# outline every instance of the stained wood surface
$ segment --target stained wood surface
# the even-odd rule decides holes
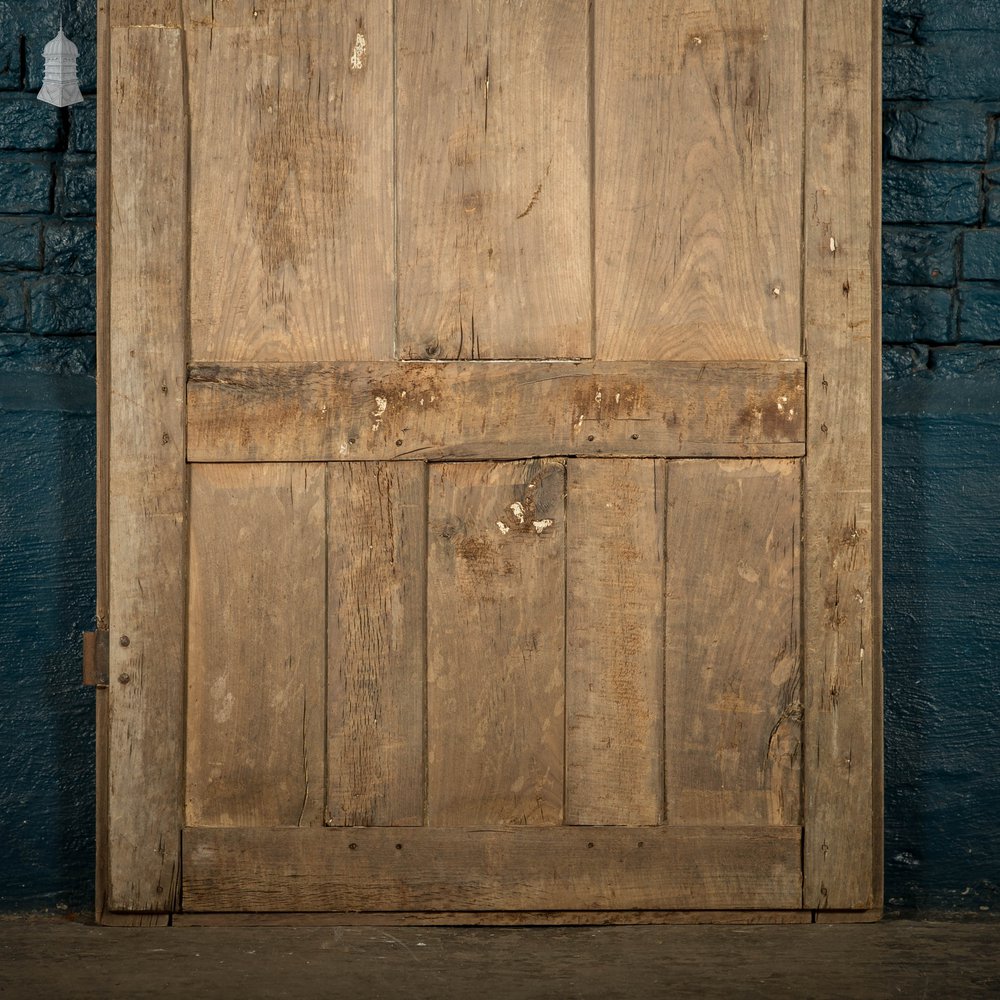
[[[187,31],[189,85],[192,103],[191,164],[191,356],[201,359],[297,361],[376,360],[393,357],[393,97],[392,4],[385,0],[365,0],[354,4],[263,5],[263,19],[256,5],[212,5],[212,28]]]
[[[659,824],[663,814],[663,645],[665,465],[661,460],[581,460],[567,462],[566,822],[574,824],[637,826]]]
[[[625,4],[603,0],[595,5],[595,157],[597,357],[601,359],[774,359],[800,356],[800,286],[802,67],[803,5],[782,0],[709,0],[695,4],[642,0]]]
[[[325,829],[246,830],[204,829],[184,832],[184,910],[328,911],[345,910],[532,910],[693,908],[790,909],[801,906],[800,862],[801,832],[799,828],[734,829],[657,827],[640,830],[563,827],[506,829],[406,830],[379,828],[349,830]]]
[[[666,920],[670,911],[872,915],[880,905],[877,447],[871,443],[877,394],[876,171],[869,160],[878,83],[877,7],[869,0],[794,5],[772,0],[707,0],[698,4],[459,1],[447,8],[414,0],[363,0],[349,8],[306,0],[261,6],[248,0],[101,0],[103,237],[101,368],[109,505],[98,513],[108,557],[98,570],[98,615],[111,624],[111,687],[98,709],[98,908],[110,920],[161,921],[179,906],[179,833],[184,822],[184,907],[313,913],[370,908],[372,921]]]
[[[329,630],[327,701],[328,717],[327,825],[354,826],[420,825],[423,820],[425,776],[424,757],[426,470],[420,463],[338,463],[328,466],[328,586]]]
[[[324,794],[324,722],[326,587],[325,467],[299,464],[198,466],[192,470],[187,729],[186,825],[262,827],[321,824]]]
[[[183,9],[183,0],[104,0],[103,6],[109,11],[110,24],[114,27],[135,27],[144,26],[180,28],[184,26]]]
[[[510,927],[648,925],[768,925],[807,924],[813,921],[813,912],[797,910],[571,910],[567,911],[495,911],[486,913],[471,911],[415,912],[401,911],[358,913],[315,912],[307,913],[177,913],[171,920],[172,925],[194,927],[227,927],[392,926],[505,926]]]
[[[448,5],[402,0],[396,6],[398,253],[399,275],[398,351],[403,358],[509,358],[590,357],[592,352],[591,230],[590,211],[589,23],[587,5],[579,0],[552,0],[543,4],[512,4],[504,0],[458,0]]]
[[[802,713],[800,642],[800,469],[797,461],[765,460],[757,461],[669,462],[668,481],[666,616],[666,771],[667,821],[672,825],[791,825],[801,821]]]
[[[489,824],[547,825],[562,822],[564,787],[565,467],[561,461],[542,460],[526,462],[437,465],[429,467],[427,593],[427,824],[432,827]]]
[[[880,9],[869,0],[851,0],[841,4],[820,4],[810,13],[808,33],[806,163],[805,329],[808,358],[808,458],[805,465],[804,524],[805,686],[805,903],[818,909],[870,909],[881,904],[881,878],[874,817],[881,812],[875,740],[882,679],[874,629],[879,597],[872,578],[878,499],[873,490],[877,475],[873,437],[877,435],[872,376],[878,377],[878,304],[872,293],[878,263],[876,201],[878,169],[871,156],[875,135],[872,95],[878,79]]]
[[[110,212],[110,405],[108,572],[108,616],[111,633],[109,697],[108,906],[112,910],[169,911],[176,908],[182,802],[186,494],[184,405],[186,360],[185,273],[187,260],[186,101],[181,33],[171,28],[113,29],[110,38],[110,156],[113,197]]]
[[[285,365],[192,365],[188,390],[189,461],[289,461],[516,458],[533,455],[702,456],[802,455],[804,370],[800,362],[693,364],[458,363],[311,366]]]

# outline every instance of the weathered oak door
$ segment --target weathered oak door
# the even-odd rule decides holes
[[[398,919],[667,919],[670,912],[741,912],[744,919],[810,919],[815,911],[873,911],[879,904],[878,687],[873,350],[875,327],[873,152],[878,20],[872,0],[272,0],[108,0],[102,5],[104,529],[100,622],[111,630],[110,683],[101,703],[102,904],[110,913],[159,914],[372,912]]]

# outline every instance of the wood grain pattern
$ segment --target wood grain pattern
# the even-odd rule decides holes
[[[878,305],[873,288],[878,265],[876,203],[878,168],[872,157],[876,120],[871,97],[878,80],[880,9],[869,0],[849,0],[843,3],[812,4],[808,21],[806,168],[805,329],[808,359],[808,458],[805,465],[804,525],[805,645],[805,820],[805,903],[817,909],[867,909],[877,907],[882,894],[875,817],[881,813],[873,734],[878,732],[881,674],[873,622],[877,616],[878,586],[873,584],[877,452],[871,444],[878,431],[872,378],[878,379]]]
[[[474,463],[430,466],[428,504],[427,825],[522,824],[536,826],[561,823],[563,813],[565,568],[564,464],[554,460],[510,463]]]
[[[640,0],[626,4],[600,0],[595,7],[595,156],[597,357],[603,359],[773,359],[800,355],[801,136],[803,4],[776,0],[709,0],[695,4]]]
[[[176,907],[182,802],[184,643],[186,499],[184,392],[186,367],[185,274],[187,259],[186,103],[181,32],[171,29],[115,29],[110,33],[110,164],[112,196],[110,214],[110,385],[108,612],[111,635],[109,696],[108,906],[111,910],[165,912]]]
[[[191,317],[192,355],[198,359],[301,361],[345,359],[379,360],[393,357],[393,204],[392,4],[387,0],[366,0],[353,4],[263,5],[266,17],[220,5],[212,27],[188,30],[188,60],[192,106],[191,187],[192,206]]]
[[[807,924],[812,922],[812,911],[784,910],[575,910],[571,911],[500,911],[488,912],[460,911],[422,912],[404,911],[386,912],[238,913],[177,913],[171,920],[172,925],[194,927],[302,926],[500,926],[519,927],[551,926],[676,925],[768,925]]]
[[[663,814],[663,630],[665,487],[665,462],[585,459],[567,462],[566,823],[631,826],[659,824]]]
[[[192,365],[188,391],[189,461],[275,461],[518,458],[528,455],[707,456],[802,455],[804,434],[803,369],[801,363],[644,364],[492,363],[450,363],[314,366],[278,365]]]
[[[355,826],[421,825],[423,818],[425,776],[424,753],[426,482],[425,466],[417,463],[334,463],[328,467],[329,608],[327,825]]]
[[[203,829],[184,832],[184,910],[332,911],[357,910],[453,910],[692,909],[789,909],[801,906],[801,829],[648,828],[639,831],[611,828],[511,827],[500,829],[451,830],[333,829],[237,830]]]
[[[763,460],[759,461],[682,461],[668,464],[666,698],[666,773],[667,821],[673,825],[791,825],[801,821],[802,724],[800,626],[800,466],[796,461]]]
[[[591,357],[592,327],[589,123],[589,25],[587,4],[578,0],[552,0],[541,5],[505,0],[460,0],[447,4],[401,0],[396,4],[398,163],[399,353],[404,358],[530,358]]]
[[[178,28],[183,27],[183,0],[104,0],[104,6],[108,10],[110,25],[114,27],[140,27],[144,26]]]
[[[321,824],[324,793],[324,722],[326,583],[325,467],[311,464],[200,466],[192,469],[187,752],[187,825],[256,827]]]

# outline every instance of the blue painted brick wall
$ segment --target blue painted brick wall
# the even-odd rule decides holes
[[[1000,0],[884,0],[884,229],[883,248],[884,504],[886,739],[886,890],[888,906],[1000,910],[1000,464]]]
[[[0,606],[0,845],[0,909],[91,906],[93,849],[93,694],[80,687],[81,630],[93,627],[94,601],[95,460],[94,349],[95,313],[95,0],[0,0]],[[80,48],[79,76],[87,101],[70,109],[56,109],[35,99],[43,70],[42,47],[57,31],[61,14],[67,34]]]

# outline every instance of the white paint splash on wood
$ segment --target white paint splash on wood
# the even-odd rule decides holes
[[[351,70],[356,72],[364,69],[367,61],[367,43],[364,34],[359,31],[356,35],[354,46],[350,59],[350,66]]]
[[[381,419],[385,413],[388,405],[388,401],[386,397],[375,396],[375,410],[371,411],[374,418],[374,422],[372,426],[372,431],[377,433],[381,424]]]
[[[510,529],[503,521],[497,521],[496,524],[502,535],[506,535],[509,533]]]
[[[519,502],[516,501],[510,505],[510,509],[518,523],[523,525],[525,523],[524,506]]]
[[[544,519],[540,520],[532,521],[532,525],[537,534],[542,534],[547,528],[551,527],[554,523],[552,519]]]

